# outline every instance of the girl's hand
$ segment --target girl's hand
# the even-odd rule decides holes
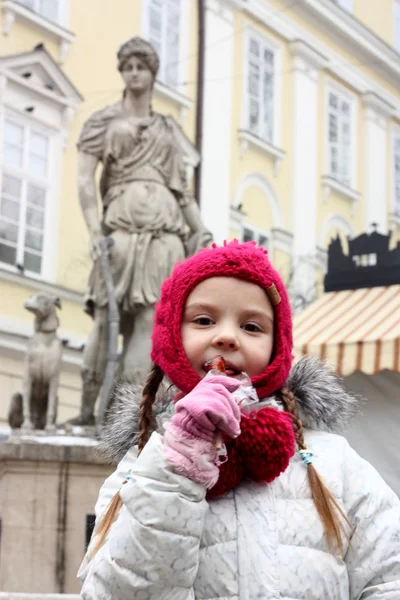
[[[198,437],[209,440],[213,439],[215,431],[219,429],[229,437],[234,438],[240,435],[240,410],[231,393],[240,387],[240,382],[224,375],[207,376],[188,394],[178,401],[175,406],[176,414],[174,418],[176,424],[178,423],[190,433]]]
[[[240,433],[240,411],[231,393],[240,386],[240,382],[226,376],[211,376],[204,379],[187,395],[176,403],[176,413],[166,427],[166,432],[164,436],[164,455],[167,461],[175,467],[176,471],[209,488],[216,484],[220,472],[215,464],[217,455],[215,447],[215,434],[218,429],[228,436],[235,439]]]

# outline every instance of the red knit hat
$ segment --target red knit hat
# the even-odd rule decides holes
[[[277,390],[285,383],[290,370],[292,359],[292,323],[291,310],[286,290],[280,277],[269,262],[266,250],[256,246],[255,242],[240,243],[236,240],[230,243],[225,242],[223,247],[212,246],[176,265],[172,274],[163,284],[160,299],[156,306],[151,355],[153,362],[160,367],[174,385],[184,393],[188,393],[202,380],[189,363],[183,347],[181,333],[181,323],[186,300],[193,289],[201,282],[212,277],[234,277],[256,284],[265,290],[274,308],[274,350],[272,360],[263,373],[252,378],[252,382],[261,400]]]

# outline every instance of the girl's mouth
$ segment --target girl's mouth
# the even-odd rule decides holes
[[[234,377],[241,374],[241,370],[237,369],[234,365],[225,361],[222,356],[217,356],[213,359],[208,361],[203,365],[203,369],[206,373],[211,370],[215,370],[223,373],[230,377]]]
[[[226,375],[230,377],[233,377],[240,374],[240,371],[236,369],[230,367],[226,367],[225,372]]]

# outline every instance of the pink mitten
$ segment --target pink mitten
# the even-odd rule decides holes
[[[209,488],[213,486],[218,479],[219,471],[215,463],[217,455],[215,444],[215,431],[220,430],[229,437],[234,438],[240,434],[240,411],[231,393],[240,386],[240,381],[224,376],[209,376],[201,381],[190,393],[176,402],[176,413],[165,427],[166,431],[164,435],[164,455],[167,461],[175,467],[176,471]]]

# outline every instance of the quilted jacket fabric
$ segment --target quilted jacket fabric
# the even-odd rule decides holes
[[[91,558],[92,543],[78,573],[83,585],[81,594],[84,600],[322,600],[400,600],[400,501],[371,466],[354,452],[343,437],[336,434],[307,428],[306,443],[314,453],[314,464],[341,505],[352,526],[343,556],[330,552],[308,486],[306,468],[296,453],[286,472],[270,484],[245,481],[227,495],[207,503],[203,487],[176,473],[163,457],[161,435],[156,431],[138,459],[134,445],[121,460],[116,470],[102,486],[95,513],[101,515],[128,472],[131,478],[121,491],[123,507],[102,548]]]

